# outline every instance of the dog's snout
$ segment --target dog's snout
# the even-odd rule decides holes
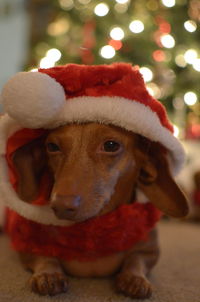
[[[81,201],[81,197],[78,195],[62,195],[56,194],[56,195],[53,200],[52,207],[57,217],[61,219],[73,219],[77,213],[80,206]]]

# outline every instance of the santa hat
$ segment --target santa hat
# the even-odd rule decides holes
[[[130,64],[122,63],[116,63],[109,65],[90,66],[71,64],[45,69],[39,69],[38,72],[21,72],[11,78],[6,84],[3,89],[1,97],[4,108],[7,114],[0,121],[0,142],[2,143],[0,148],[1,162],[5,154],[7,139],[14,133],[23,128],[36,129],[40,128],[47,129],[52,129],[65,124],[70,123],[96,122],[116,125],[139,134],[163,145],[168,150],[168,158],[172,173],[177,174],[180,170],[184,161],[184,152],[180,143],[173,134],[173,128],[168,119],[163,105],[151,96],[146,89],[144,81],[138,69]],[[0,168],[0,177],[6,172]],[[5,161],[3,164],[5,170]]]

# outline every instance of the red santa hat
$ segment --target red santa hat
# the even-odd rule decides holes
[[[21,72],[11,78],[6,84],[3,89],[1,97],[4,108],[7,114],[0,121],[0,155],[5,157],[6,143],[8,138],[14,133],[22,128],[37,129],[41,128],[46,129],[52,129],[65,124],[70,123],[97,122],[107,124],[112,124],[137,133],[153,141],[161,143],[168,150],[168,157],[172,173],[175,174],[180,171],[184,161],[184,152],[180,143],[173,134],[173,128],[168,119],[163,105],[151,96],[146,89],[144,81],[138,69],[130,64],[122,63],[116,63],[109,65],[90,66],[71,64],[45,69],[39,69],[38,72]],[[0,170],[0,176],[4,173]]]

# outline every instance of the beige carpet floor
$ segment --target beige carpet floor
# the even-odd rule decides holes
[[[165,221],[160,223],[159,228],[160,239],[162,252],[161,257],[159,262],[153,271],[151,277],[151,281],[154,287],[154,292],[153,297],[149,300],[152,302],[200,302],[200,225],[181,222]],[[30,273],[23,270],[19,262],[15,253],[9,249],[8,239],[4,236],[0,236],[0,302],[67,302],[128,302],[132,301],[131,299],[115,294],[113,287],[112,279],[79,279],[71,278],[70,290],[67,294],[63,294],[55,297],[40,297],[35,294],[30,292],[27,281],[30,275]]]

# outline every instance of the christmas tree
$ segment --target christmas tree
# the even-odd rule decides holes
[[[199,101],[200,93],[199,89],[200,61],[199,43],[200,39],[199,23],[200,19],[200,0],[194,0],[189,1],[183,0],[105,0],[101,1],[91,0],[56,0],[52,1],[42,0],[33,0],[28,7],[32,17],[32,28],[30,53],[27,65],[28,70],[40,67],[46,68],[60,64],[72,63],[95,64],[106,64],[117,61],[128,62],[138,65],[151,94],[162,101],[169,112],[173,113],[174,122],[180,127],[184,127],[185,117],[193,121],[195,116],[195,123],[199,122],[200,105]]]

